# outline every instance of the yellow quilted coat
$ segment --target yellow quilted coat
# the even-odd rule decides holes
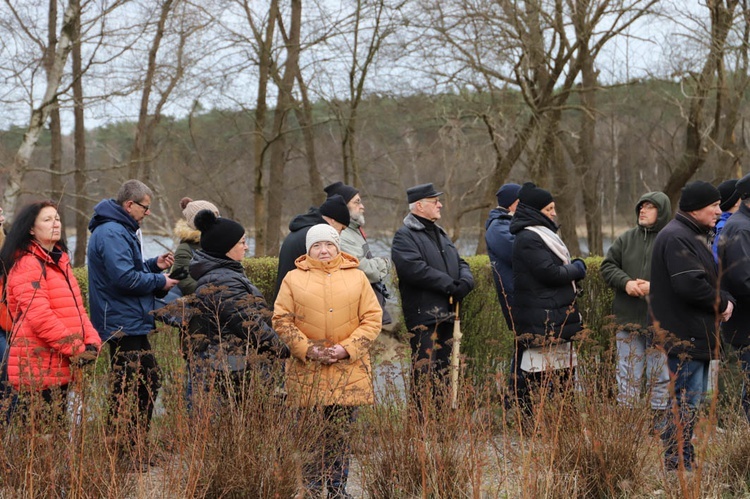
[[[340,253],[328,263],[311,259],[305,254],[295,261],[296,269],[288,273],[284,279],[275,302],[273,321],[274,328],[290,349],[291,356],[286,365],[286,385],[289,403],[296,406],[331,405],[355,406],[374,403],[373,380],[369,348],[381,330],[382,311],[366,275],[358,268],[358,259],[345,253]],[[350,357],[327,366],[307,359],[308,350],[314,346],[330,347],[341,343]]]

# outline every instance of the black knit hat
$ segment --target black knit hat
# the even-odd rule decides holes
[[[518,195],[521,188],[520,184],[511,183],[502,185],[496,193],[497,203],[498,201],[498,206],[508,209],[518,198]]]
[[[202,210],[196,214],[194,221],[196,228],[201,231],[200,244],[202,249],[208,253],[219,255],[224,255],[230,251],[245,235],[245,230],[243,226],[237,222],[226,218],[217,217],[211,210]]]
[[[319,207],[320,214],[323,216],[329,217],[342,224],[348,226],[350,222],[350,217],[347,205],[343,197],[337,193],[324,200],[326,201]]]
[[[327,185],[324,189],[328,197],[338,194],[344,199],[345,203],[348,203],[353,197],[359,193],[359,191],[353,187],[345,184],[340,181]]]
[[[731,209],[737,202],[740,198],[740,194],[736,190],[737,179],[731,179],[720,183],[717,187],[721,196],[721,200],[720,209],[725,212]]]
[[[749,173],[736,182],[736,191],[739,196],[743,199],[750,197],[750,174]]]
[[[686,185],[682,188],[681,195],[679,202],[679,209],[684,212],[687,212],[699,210],[717,201],[721,201],[721,195],[718,189],[708,182],[700,181],[694,181]]]
[[[518,193],[518,198],[520,203],[534,208],[541,211],[545,207],[554,201],[552,194],[548,191],[540,188],[531,182],[525,182]]]

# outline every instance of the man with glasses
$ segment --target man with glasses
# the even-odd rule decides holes
[[[358,190],[339,181],[331,184],[324,188],[329,197],[337,194],[342,196],[347,205],[350,217],[350,221],[347,227],[340,233],[340,242],[341,250],[359,259],[359,269],[365,273],[377,297],[383,313],[383,325],[392,323],[392,318],[385,308],[386,299],[388,295],[384,282],[390,268],[390,261],[386,258],[373,256],[362,228],[365,224],[365,208]]]
[[[90,311],[92,321],[103,341],[109,344],[112,384],[109,421],[111,436],[128,435],[130,447],[120,447],[124,458],[134,458],[130,463],[140,471],[145,471],[151,461],[145,455],[145,437],[147,433],[160,384],[160,372],[147,335],[154,329],[154,318],[150,313],[155,307],[155,293],[160,290],[167,291],[180,282],[162,273],[175,262],[171,252],[146,260],[142,255],[141,224],[151,211],[152,193],[150,188],[138,180],[128,180],[120,188],[115,199],[105,199],[95,206],[94,215],[89,224],[91,236],[87,249]],[[118,428],[118,420],[125,415],[127,428]],[[137,400],[137,411],[128,403]]]
[[[419,410],[424,409],[419,390],[426,383],[433,388],[429,392],[435,394],[440,385],[447,386],[450,359],[455,307],[473,288],[474,282],[469,266],[459,255],[456,247],[443,229],[436,222],[440,219],[442,204],[439,197],[442,193],[435,190],[431,182],[406,189],[410,212],[404,219],[404,224],[395,234],[392,245],[392,259],[397,272],[405,322],[408,330],[413,335],[410,339],[412,354],[412,394]]]

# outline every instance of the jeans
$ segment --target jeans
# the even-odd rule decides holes
[[[676,422],[672,410],[666,411],[666,417],[665,428],[661,436],[665,449],[665,467],[669,470],[676,470],[681,460],[687,470],[691,470],[694,465],[694,448],[692,442],[693,430],[696,420],[696,413],[704,397],[707,388],[709,365],[709,361],[697,360],[682,360],[678,357],[668,356],[668,362],[670,374],[674,380],[674,391],[675,397],[671,402],[677,406],[678,418]]]
[[[9,346],[7,340],[7,332],[0,330],[0,422],[8,424],[17,406],[18,400],[17,393],[11,387],[8,381],[8,373],[7,366],[8,362]]]
[[[669,372],[666,355],[663,351],[652,348],[648,337],[638,332],[631,332],[622,330],[617,332],[616,341],[618,364],[616,375],[618,388],[618,402],[627,407],[633,407],[637,405],[641,397],[642,379],[645,370],[646,378],[646,387],[652,409],[659,410],[667,409],[669,405]]]

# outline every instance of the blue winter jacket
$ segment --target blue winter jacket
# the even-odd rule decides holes
[[[155,307],[154,292],[166,286],[166,278],[157,266],[155,258],[144,261],[137,232],[139,225],[125,210],[112,199],[102,200],[94,209],[95,213],[89,224],[91,235],[87,249],[90,313],[92,322],[104,342],[117,333],[133,336],[147,334],[154,329],[154,318],[150,313]]]
[[[485,238],[497,294],[508,328],[512,330],[513,326],[510,316],[510,311],[514,304],[513,270],[512,265],[514,235],[509,232],[512,216],[508,210],[500,206],[491,210],[485,225]]]

